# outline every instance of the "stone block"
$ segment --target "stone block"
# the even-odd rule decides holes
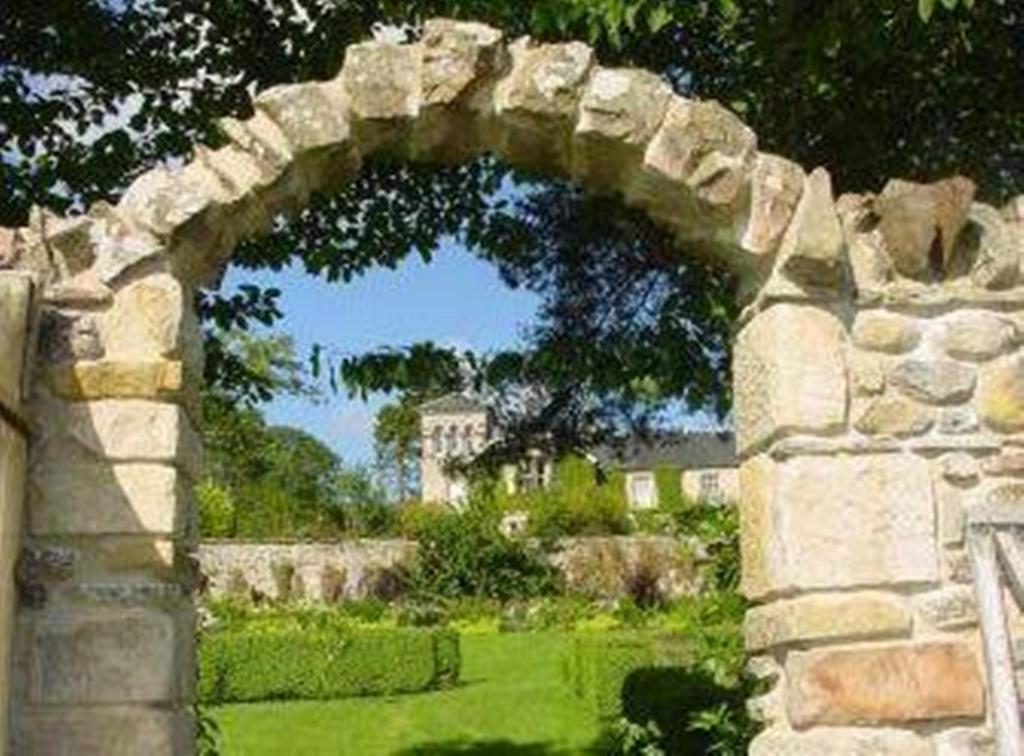
[[[370,41],[347,47],[341,78],[353,115],[362,120],[390,120],[415,118],[419,114],[421,97],[420,87],[423,52],[419,45],[400,45],[386,42]]]
[[[750,746],[749,756],[933,756],[929,741],[924,737],[905,730],[882,728],[817,728],[807,732],[797,732],[781,729],[770,729],[758,735]]]
[[[970,366],[962,363],[940,359],[934,360],[911,359],[900,362],[890,373],[888,379],[890,384],[909,397],[928,404],[945,405],[963,402],[970,398],[975,388],[976,378],[975,370]]]
[[[994,430],[1007,433],[1014,433],[1024,431],[1024,354],[1015,354],[985,365],[981,368],[976,403],[976,407],[983,423]]]
[[[983,362],[998,356],[1012,344],[1015,337],[1015,328],[1013,323],[997,315],[981,311],[966,311],[951,315],[942,321],[942,345],[948,355],[955,359],[976,362]]]
[[[28,702],[39,705],[89,705],[135,703],[169,703],[178,699],[179,689],[176,651],[180,641],[176,636],[185,631],[172,614],[158,610],[120,607],[116,612],[79,609],[72,614],[53,614],[33,622]]]
[[[779,253],[782,269],[788,278],[801,285],[831,288],[838,283],[844,239],[832,192],[831,176],[820,166],[807,176],[803,192],[793,218],[783,238]]]
[[[978,728],[953,728],[944,730],[933,737],[934,751],[932,756],[997,756],[997,746],[996,741],[991,731],[983,726]]]
[[[101,754],[105,756],[171,756],[192,752],[195,746],[194,722],[187,710],[177,711],[140,706],[84,706],[80,707],[30,708],[24,711],[15,743],[17,753],[23,756],[63,756]]]
[[[672,95],[671,87],[659,77],[648,72],[629,69],[614,69],[598,68],[592,75],[583,95],[573,143],[573,175],[590,189],[608,192],[626,191],[639,167],[647,145],[662,123]]]
[[[182,532],[187,508],[190,500],[186,484],[174,467],[151,464],[109,464],[97,461],[93,463],[76,464],[72,463],[35,470],[29,484],[29,520],[31,533],[37,536],[62,535],[133,534],[137,533],[178,534]]]
[[[1024,477],[1024,451],[1007,451],[1003,453],[989,458],[983,461],[982,468],[983,472],[987,475],[994,476]]]
[[[862,433],[873,436],[889,436],[902,438],[922,435],[931,429],[936,421],[935,410],[899,396],[878,397],[868,405],[855,423],[856,429]]]
[[[822,309],[792,304],[778,304],[761,313],[745,326],[737,338],[734,353],[734,386],[738,452],[742,455],[782,436],[796,433],[831,434],[844,428],[847,415],[847,377],[844,353],[846,334],[839,319]]]
[[[119,290],[114,297],[113,305],[99,320],[99,329],[108,355],[114,358],[171,358],[180,356],[184,352],[186,309],[192,306],[188,295],[181,283],[169,274],[156,274],[132,283]]]
[[[915,604],[918,615],[931,628],[946,631],[957,630],[977,625],[978,619],[977,606],[973,589],[968,586],[950,586],[915,597]]]
[[[854,344],[864,349],[894,354],[898,354],[912,350],[920,342],[920,331],[912,320],[901,315],[879,310],[870,310],[859,313],[855,321],[852,334]]]
[[[0,274],[0,401],[14,409],[20,408],[22,395],[22,375],[27,337],[28,322],[32,291],[31,278],[22,274],[5,272]]]
[[[933,642],[876,647],[859,647],[793,652],[787,657],[787,708],[792,726],[799,728],[827,725],[857,725],[902,724],[946,719],[979,718],[985,714],[984,686],[977,657],[970,647],[962,643]]]
[[[935,515],[928,461],[911,455],[885,454],[841,457],[799,457],[777,463],[758,462],[741,467],[741,511],[745,593],[754,600],[795,590],[804,590],[909,585],[935,581],[938,576],[938,557],[935,539]]]
[[[158,360],[109,360],[86,361],[54,366],[46,370],[45,379],[56,396],[75,402],[108,399],[173,399],[181,393],[184,387],[182,363],[178,361]]]
[[[511,45],[512,71],[497,85],[494,102],[499,130],[498,153],[511,162],[528,168],[568,174],[571,164],[570,141],[575,125],[578,106],[595,63],[594,50],[579,42],[539,45],[524,37]]]
[[[784,601],[778,601],[748,610],[744,624],[745,649],[750,653],[795,643],[832,642],[842,640],[891,638],[909,635],[911,630],[911,615],[904,602],[899,596],[878,592],[862,592],[811,596]]]
[[[158,238],[157,233],[172,231],[178,224],[182,224],[202,209],[200,198],[174,185],[169,172],[159,167],[144,174],[129,187],[116,209],[102,202],[95,203],[88,212],[90,223],[89,238],[96,260],[93,270],[103,284],[112,284],[125,272],[143,263],[153,263],[167,252],[166,245]]]
[[[984,289],[995,290],[1007,290],[1018,284],[1021,268],[1020,233],[1011,228],[1003,219],[998,210],[986,204],[973,203],[969,210],[970,233],[967,237],[968,247],[964,255],[974,261],[970,277],[976,285]]]
[[[789,226],[801,198],[805,182],[805,173],[799,165],[776,155],[765,153],[758,153],[755,160],[751,180],[751,200],[749,217],[741,242],[742,248],[757,258],[770,258],[778,248],[784,233]]]
[[[110,399],[83,403],[67,403],[56,400],[44,402],[45,426],[50,433],[42,442],[40,457],[46,466],[55,466],[67,451],[66,446],[71,445],[93,456],[113,462],[152,462],[174,464],[191,477],[197,477],[201,468],[202,447],[200,439],[182,407],[172,404],[130,399]]]
[[[884,362],[880,357],[854,350],[848,356],[848,367],[851,392],[853,396],[876,396],[884,391],[886,383]]]
[[[983,500],[971,507],[968,513],[969,523],[986,524],[1024,525],[1024,483],[1003,483],[991,489]]]

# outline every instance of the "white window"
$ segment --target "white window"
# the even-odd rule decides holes
[[[630,505],[639,509],[648,509],[657,507],[657,491],[653,473],[630,473],[627,478],[627,493]]]
[[[463,428],[463,453],[470,457],[474,452],[474,443],[473,428],[470,424]]]
[[[713,502],[721,501],[722,495],[720,485],[719,476],[717,472],[702,472],[699,478],[699,487],[700,497],[705,500]]]
[[[534,454],[529,456],[524,460],[520,462],[517,469],[516,486],[516,491],[533,491],[545,488],[548,481],[547,470],[547,462],[543,456]]]
[[[447,431],[446,436],[446,454],[449,456],[455,456],[458,452],[458,432],[456,426],[450,426]]]

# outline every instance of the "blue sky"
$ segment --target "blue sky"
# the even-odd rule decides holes
[[[279,273],[230,270],[224,290],[246,281],[282,289],[281,305],[285,318],[275,330],[285,331],[294,337],[300,357],[306,359],[314,342],[344,353],[356,353],[385,346],[397,346],[425,340],[485,352],[519,343],[524,330],[532,321],[541,300],[532,293],[508,288],[499,278],[496,267],[478,259],[455,243],[444,241],[429,264],[412,255],[397,270],[375,269],[348,284],[325,282],[294,268]],[[270,423],[300,426],[326,442],[351,464],[372,462],[372,415],[387,397],[372,397],[368,403],[329,392],[321,403],[289,397],[277,399],[264,407]]]

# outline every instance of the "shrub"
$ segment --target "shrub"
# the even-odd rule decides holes
[[[347,577],[346,571],[332,565],[326,565],[321,572],[320,581],[320,593],[322,601],[329,604],[341,602],[345,597],[345,589]]]
[[[204,538],[228,538],[234,536],[235,512],[235,503],[230,490],[211,479],[206,479],[196,485],[195,491],[199,514],[200,532]]]
[[[461,662],[457,632],[444,629],[367,630],[327,624],[307,627],[295,622],[279,620],[250,622],[207,633],[200,646],[200,681],[198,693],[200,700],[207,703],[245,702],[284,699],[329,699],[417,692],[453,684],[458,679]]]

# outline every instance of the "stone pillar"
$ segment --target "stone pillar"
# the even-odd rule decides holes
[[[30,279],[25,275],[0,272],[0,743],[7,743],[9,729],[8,723],[12,637],[16,604],[14,578],[15,566],[20,546],[27,450],[28,426],[23,416],[23,368],[27,340],[32,288]]]
[[[71,288],[50,287],[43,298],[32,398],[33,424],[23,549],[19,569],[14,751],[19,754],[88,753],[119,754],[187,754],[195,751],[191,707],[194,678],[194,615],[191,600],[193,525],[192,487],[200,466],[201,446],[196,427],[200,362],[198,330],[191,312],[191,292],[157,264],[103,283],[94,279]]]
[[[952,304],[938,291],[939,301],[912,300],[838,307],[812,302],[770,304],[746,323],[737,337],[735,362],[738,440],[741,457],[743,590],[755,604],[746,618],[745,635],[755,671],[771,681],[771,691],[750,705],[767,726],[751,747],[754,754],[981,754],[993,747],[983,654],[969,558],[965,548],[965,523],[992,508],[1024,508],[1024,350],[1024,308],[1005,297],[978,296],[977,302]]]

